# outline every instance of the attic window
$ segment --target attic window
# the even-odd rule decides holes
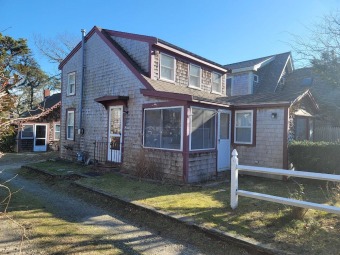
[[[302,85],[307,86],[308,86],[312,85],[313,79],[310,77],[306,77],[308,78],[304,78],[302,81]]]
[[[162,54],[160,56],[160,78],[163,79],[171,81],[174,81],[175,79],[175,58],[168,55]]]
[[[254,83],[258,83],[259,81],[259,76],[255,74],[254,73],[253,79]]]

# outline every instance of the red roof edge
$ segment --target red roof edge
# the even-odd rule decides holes
[[[150,44],[153,44],[157,42],[157,38],[155,37],[143,35],[136,34],[123,32],[119,31],[117,31],[105,29],[105,30],[109,35],[114,36],[122,37],[128,39],[136,40],[146,42]]]
[[[124,56],[114,45],[110,40],[111,38],[110,39],[104,34],[102,29],[96,26],[95,25],[85,37],[85,41],[86,41],[96,32],[99,36],[109,47],[123,62],[133,73],[147,89],[154,90],[152,86],[145,80],[139,72]],[[61,69],[67,62],[81,47],[81,41],[61,63],[58,68]]]

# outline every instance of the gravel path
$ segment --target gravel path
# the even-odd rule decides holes
[[[30,180],[18,176],[10,182],[17,187],[23,187],[24,192],[28,192],[38,198],[46,206],[46,210],[52,212],[56,216],[71,222],[76,222],[84,226],[91,226],[102,229],[108,235],[114,236],[114,246],[124,251],[124,254],[179,254],[183,255],[198,254],[204,254],[197,247],[189,246],[168,238],[160,236],[147,230],[142,227],[138,227],[104,209],[97,207],[77,198],[57,190],[40,181]],[[18,240],[16,240],[20,234],[16,228],[10,222],[0,218],[2,222],[0,229],[0,254],[17,254]],[[0,158],[0,183],[13,177],[15,171],[13,170],[28,160],[26,159],[21,162],[10,160],[4,160]],[[27,254],[37,254],[32,243],[25,242]],[[42,159],[40,157],[30,158],[30,162]]]

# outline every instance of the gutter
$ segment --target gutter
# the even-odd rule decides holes
[[[82,51],[82,62],[81,77],[80,92],[80,96],[79,115],[79,124],[78,133],[79,135],[83,135],[84,134],[84,130],[82,127],[82,121],[83,103],[83,88],[85,81],[84,72],[85,74],[85,37],[86,31],[83,29],[81,29],[82,37],[81,47]]]

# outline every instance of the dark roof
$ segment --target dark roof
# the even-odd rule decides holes
[[[279,92],[280,93],[274,92],[270,92],[258,94],[253,94],[238,96],[233,96],[228,98],[227,100],[230,104],[235,105],[260,104],[288,104],[290,105],[301,97],[303,97],[307,92],[308,94],[308,90],[304,90],[302,89],[300,90],[294,90],[288,91],[290,90]]]
[[[278,83],[287,63],[288,59],[291,55],[289,51],[285,53],[275,55],[275,59],[267,65],[266,65],[258,71],[258,75],[260,76],[260,80],[258,85],[254,92],[257,93],[275,92],[276,89],[278,85]]]
[[[56,93],[58,94],[54,94],[48,97],[43,101],[36,107],[35,107],[31,110],[25,112],[20,115],[20,118],[34,117],[41,114],[42,112],[55,107],[61,103],[61,93]]]
[[[272,56],[263,57],[255,59],[243,61],[230,64],[228,64],[224,65],[225,68],[232,69],[232,70],[235,69],[250,67],[258,64],[264,61],[269,59],[276,55],[272,55]]]

